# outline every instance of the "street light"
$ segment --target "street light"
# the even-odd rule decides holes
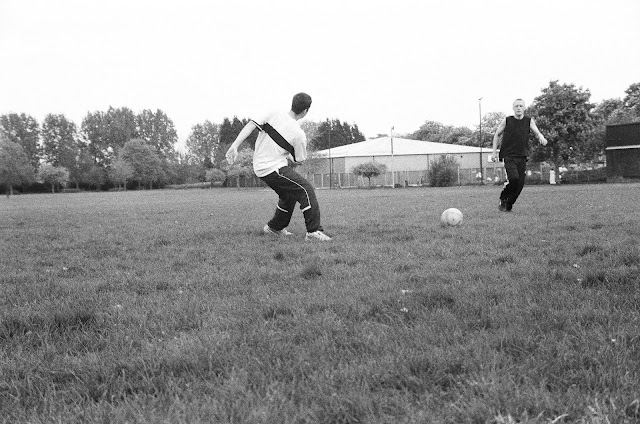
[[[329,153],[329,189],[332,189],[332,168],[331,147],[331,124],[328,119],[329,125],[328,137]]]
[[[392,125],[390,133],[391,151],[391,163],[392,183],[392,188],[395,188],[395,179],[393,167],[394,165],[393,154],[394,156],[393,149],[393,132],[394,128]]]
[[[480,168],[481,180],[481,184],[484,184],[484,176],[483,169],[482,152],[483,143],[482,134],[482,114],[481,101],[483,97],[481,97],[477,100],[479,100],[479,134],[480,156]]]

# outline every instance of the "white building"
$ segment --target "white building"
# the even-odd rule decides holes
[[[357,165],[373,161],[386,165],[388,173],[371,180],[373,185],[422,185],[426,183],[430,165],[444,155],[455,158],[458,165],[458,184],[480,183],[477,175],[482,165],[482,174],[485,180],[494,180],[497,175],[501,180],[503,175],[503,164],[490,162],[493,149],[390,137],[381,137],[317,152],[317,157],[323,158],[316,167],[312,178],[315,186],[320,188],[332,186],[349,187],[368,184],[352,174],[352,169]]]

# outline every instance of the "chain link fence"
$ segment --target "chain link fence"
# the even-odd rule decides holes
[[[388,172],[370,179],[350,173],[320,173],[306,174],[305,176],[316,189],[341,188],[394,187],[410,187],[429,186],[428,171],[423,171],[402,171]],[[606,168],[602,167],[594,169],[571,169],[555,174],[554,168],[547,164],[529,163],[527,167],[527,177],[525,183],[529,185],[550,184],[568,184],[601,183],[607,181]],[[502,166],[493,167],[490,163],[480,174],[480,168],[457,168],[456,172],[455,185],[503,184],[506,180],[506,173]],[[251,176],[231,177],[227,179],[226,186],[243,188],[268,187],[257,176]]]
[[[338,173],[310,174],[306,176],[314,186],[319,189],[334,188],[399,187],[429,186],[428,171],[404,171],[388,172],[370,179],[350,173]],[[529,185],[552,184],[569,184],[602,183],[607,181],[606,168],[602,167],[593,169],[569,169],[562,172],[556,173],[553,167],[547,164],[532,163],[527,166],[527,175],[525,183]],[[489,165],[481,173],[479,168],[457,168],[455,185],[476,185],[503,184],[506,180],[506,172],[502,166],[493,167]]]

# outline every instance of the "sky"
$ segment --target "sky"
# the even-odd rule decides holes
[[[303,91],[311,95],[314,101],[306,120],[321,121],[330,118],[357,125],[367,138],[390,133],[401,135],[417,131],[426,120],[475,129],[482,115],[492,112],[510,113],[513,100],[521,97],[529,105],[552,80],[589,90],[593,104],[609,98],[623,98],[629,85],[640,81],[640,0],[539,0],[534,2],[497,0],[223,0],[0,0],[0,113],[26,113],[41,122],[48,113],[63,114],[79,126],[87,113],[126,106],[135,112],[162,109],[173,122],[182,144],[194,126],[207,120],[220,124],[225,117],[254,118],[276,109],[288,110],[293,94]]]

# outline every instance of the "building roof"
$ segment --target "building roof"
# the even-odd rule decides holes
[[[393,137],[393,140],[387,136],[351,144],[323,150],[317,152],[318,156],[335,158],[342,157],[361,157],[382,156],[401,155],[453,154],[489,152],[491,147],[482,148],[470,146],[432,142]]]

